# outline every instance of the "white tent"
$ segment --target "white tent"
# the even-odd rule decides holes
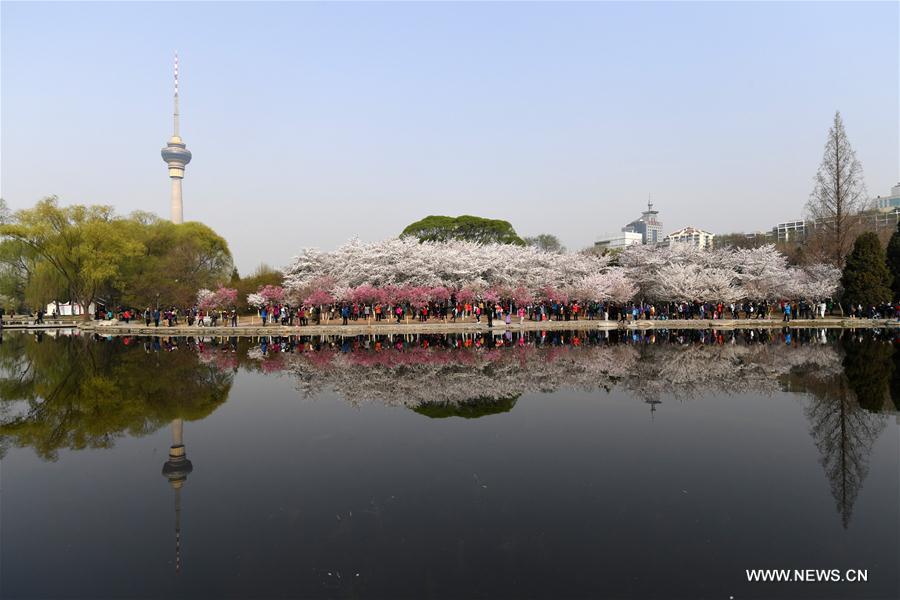
[[[63,303],[59,302],[52,302],[47,304],[45,311],[47,315],[53,315],[54,311],[58,311],[58,316],[71,316],[82,315],[82,306],[68,302]],[[93,314],[96,309],[95,303],[91,303],[88,308],[89,314]]]

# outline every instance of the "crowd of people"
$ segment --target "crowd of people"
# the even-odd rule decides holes
[[[437,321],[450,323],[465,322],[487,323],[490,327],[498,320],[508,324],[547,321],[612,320],[620,323],[644,320],[707,320],[766,319],[779,318],[783,321],[821,319],[837,313],[851,318],[900,319],[900,304],[864,307],[860,305],[850,306],[846,313],[837,303],[800,301],[719,303],[683,302],[631,302],[624,304],[608,302],[581,302],[577,300],[547,300],[517,304],[511,300],[487,300],[457,301],[453,296],[447,301],[426,303],[415,306],[408,303],[335,303],[314,307],[275,303],[259,308],[258,315],[260,325],[302,326],[339,323],[346,325],[362,321],[402,323],[412,321],[421,323]],[[142,322],[146,326],[223,326],[238,327],[240,319],[236,309],[203,310],[195,306],[187,309],[147,307],[143,310],[120,307],[116,309],[98,308],[94,316],[96,320],[117,320],[125,323]]]
[[[94,320],[117,320],[129,325],[132,321],[141,322],[148,327],[152,325],[156,327],[163,326],[173,327],[180,324],[215,327],[219,325],[237,327],[239,323],[239,319],[236,307],[229,310],[202,310],[195,306],[187,309],[180,309],[176,307],[162,308],[153,308],[147,307],[143,310],[125,307],[112,308],[98,307],[95,311]]]
[[[539,301],[517,304],[511,300],[484,301],[480,300],[461,302],[452,297],[448,302],[430,302],[415,306],[405,303],[337,303],[314,307],[293,307],[287,304],[275,304],[264,307],[259,311],[262,324],[299,325],[329,323],[339,320],[344,325],[361,320],[378,322],[389,321],[400,323],[409,321],[426,322],[433,320],[452,323],[469,321],[484,322],[491,326],[496,319],[508,323],[534,321],[614,320],[620,322],[644,320],[684,320],[759,319],[780,318],[787,322],[796,319],[822,319],[842,309],[834,302],[783,301],[775,302],[703,303],[699,302],[637,303],[630,302],[623,305],[609,302]],[[852,306],[847,317],[900,319],[900,301],[895,306],[887,305],[876,307]]]

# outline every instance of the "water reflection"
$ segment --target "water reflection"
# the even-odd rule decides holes
[[[830,402],[835,394],[870,412],[897,412],[900,352],[895,350],[892,331],[782,330],[700,330],[633,332],[604,331],[485,334],[228,338],[103,337],[11,335],[0,346],[1,435],[19,445],[32,447],[43,457],[54,460],[58,448],[110,447],[118,436],[145,434],[177,419],[200,420],[226,401],[237,369],[292,376],[300,396],[312,398],[324,391],[335,391],[350,403],[376,402],[405,406],[429,416],[478,416],[510,411],[521,394],[561,389],[608,390],[620,386],[655,409],[666,399],[688,400],[697,397],[752,392],[799,391]]]
[[[623,389],[657,413],[668,400],[685,401],[703,396],[790,391],[810,396],[804,412],[845,528],[850,521],[855,500],[866,476],[872,445],[886,424],[878,413],[897,413],[900,396],[900,353],[894,331],[787,330],[704,330],[629,332],[608,331],[483,334],[246,338],[106,337],[10,335],[0,345],[0,452],[10,445],[31,448],[44,459],[55,460],[59,449],[109,448],[122,436],[142,436],[170,424],[173,441],[163,471],[175,494],[176,569],[180,569],[180,493],[192,467],[182,442],[184,421],[203,419],[226,401],[237,370],[289,376],[302,398],[313,398],[326,391],[335,391],[349,403],[375,402],[408,408],[428,418],[477,418],[510,412],[523,394],[563,389],[596,390]]]
[[[193,468],[191,461],[187,459],[185,447],[183,441],[183,419],[178,418],[173,420],[171,424],[172,434],[172,444],[169,450],[168,460],[163,464],[162,473],[167,479],[174,492],[175,520],[175,573],[181,572],[181,490]]]
[[[819,379],[841,375],[845,368],[855,394],[867,397],[867,407],[874,410],[883,406],[892,369],[872,369],[872,347],[884,357],[892,356],[891,339],[879,332],[841,336],[837,331],[790,330],[702,331],[642,332],[561,332],[488,335],[361,337],[349,338],[268,338],[250,347],[247,353],[248,367],[267,373],[290,373],[302,397],[314,397],[326,390],[334,390],[352,404],[372,401],[415,408],[434,403],[445,407],[494,403],[530,392],[548,392],[563,388],[590,390],[623,387],[655,409],[664,397],[685,400],[698,397],[751,392],[770,393],[785,389],[798,378]],[[854,369],[857,362],[866,368]]]
[[[9,452],[4,540],[19,551],[5,554],[6,595],[105,597],[142,589],[154,597],[324,595],[387,597],[435,595],[591,596],[598,564],[611,597],[749,595],[742,569],[775,558],[793,568],[799,558],[825,564],[886,569],[874,557],[895,556],[884,507],[892,508],[890,471],[897,466],[883,429],[897,416],[899,342],[890,331],[750,330],[743,331],[559,332],[493,335],[219,338],[167,338],[7,335],[0,346],[0,444],[35,450]],[[231,439],[250,428],[265,432],[254,449],[267,458],[264,466]],[[693,574],[705,567],[714,579],[697,588]],[[94,477],[90,490],[71,484],[87,473]],[[56,516],[78,513],[82,526]],[[66,456],[61,450],[102,449]],[[204,462],[195,473],[189,455]],[[157,431],[154,439],[125,443]],[[234,483],[234,468],[247,477]]]
[[[204,360],[204,343],[192,338],[143,338],[93,339],[76,335],[52,337],[23,335],[7,335],[0,346],[0,419],[0,434],[5,442],[20,447],[31,447],[43,458],[55,461],[59,449],[107,448],[122,436],[143,436],[177,419],[195,420],[204,418],[227,400],[235,372],[226,361]]]

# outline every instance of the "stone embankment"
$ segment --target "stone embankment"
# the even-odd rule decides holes
[[[485,319],[480,323],[472,321],[443,322],[434,320],[426,322],[412,321],[395,322],[351,321],[346,326],[337,321],[302,326],[262,325],[255,318],[252,323],[245,320],[236,327],[224,326],[188,326],[183,324],[169,327],[162,323],[157,327],[140,322],[84,321],[63,320],[49,321],[42,325],[35,325],[31,322],[4,323],[4,329],[22,329],[33,330],[67,328],[76,328],[88,332],[115,335],[127,334],[138,335],[251,335],[364,335],[422,333],[456,333],[493,331],[592,330],[627,329],[632,330],[669,329],[714,329],[779,328],[787,326],[794,328],[879,328],[900,327],[898,320],[872,319],[831,318],[810,320],[796,319],[786,323],[774,317],[769,319],[677,320],[643,320],[623,322],[599,320],[541,321],[526,321],[520,324],[516,318],[510,325],[496,319],[490,329]]]

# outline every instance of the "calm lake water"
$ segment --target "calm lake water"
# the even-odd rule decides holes
[[[895,331],[750,330],[733,332],[559,333],[494,336],[411,336],[340,338],[106,338],[71,335],[5,334],[0,345],[0,451],[2,458],[0,593],[4,598],[259,597],[298,598],[898,598],[900,550],[900,338]],[[745,570],[760,569],[867,569],[866,583],[750,583]],[[187,455],[169,457],[174,435]]]

